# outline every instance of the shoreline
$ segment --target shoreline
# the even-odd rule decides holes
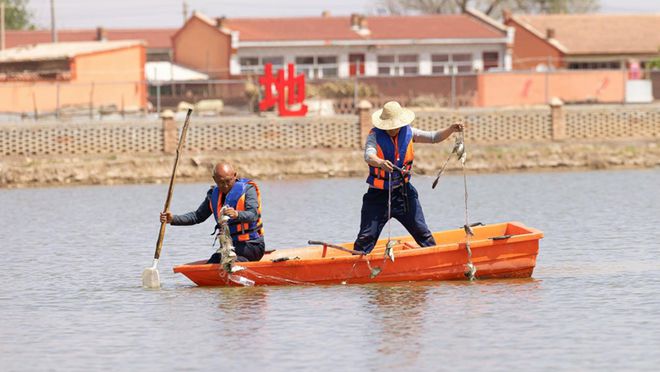
[[[468,144],[468,160],[465,166],[469,174],[473,174],[622,169],[639,169],[660,167],[660,139],[627,139],[606,141],[522,142],[509,145],[493,144]],[[156,184],[169,182],[175,154],[114,154],[116,155],[52,156],[22,156],[6,157],[0,160],[0,189],[84,185]],[[180,158],[177,179],[178,183],[209,182],[212,168],[217,161],[224,160],[233,163],[241,176],[260,180],[277,179],[299,179],[367,176],[368,171],[361,149],[287,149],[283,150],[249,150],[230,152],[183,152]],[[435,176],[450,153],[453,142],[447,140],[441,144],[419,144],[415,146],[414,173],[421,175]],[[452,158],[443,174],[456,174],[461,172],[460,163]]]

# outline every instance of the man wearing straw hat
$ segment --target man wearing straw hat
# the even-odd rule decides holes
[[[367,137],[364,156],[369,168],[369,175],[367,181],[369,188],[363,197],[360,230],[354,245],[354,250],[368,253],[372,250],[383,228],[390,218],[395,218],[404,226],[420,246],[431,246],[436,244],[431,232],[426,224],[416,189],[409,183],[414,157],[413,143],[438,143],[448,138],[452,133],[462,131],[464,127],[460,124],[454,124],[441,131],[423,131],[410,126],[415,117],[414,112],[401,106],[398,102],[390,101],[372,115],[373,128]]]

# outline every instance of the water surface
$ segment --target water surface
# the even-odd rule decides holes
[[[150,265],[159,226],[158,217],[168,186],[156,185],[0,190],[0,249],[5,267],[0,272],[0,370],[29,370],[292,370],[300,368],[327,370],[572,370],[657,370],[660,357],[660,170],[481,175],[468,177],[470,220],[491,223],[516,220],[545,231],[533,279],[332,286],[245,288],[197,288],[184,277],[170,272],[174,265],[210,256],[212,222],[192,227],[168,227],[160,265],[162,290],[141,289],[141,271]],[[353,241],[358,229],[361,198],[366,188],[363,178],[261,182],[267,246],[280,249],[305,245],[306,240]],[[412,183],[417,187],[431,230],[454,228],[463,224],[463,178],[445,175],[437,189],[431,190],[432,178],[415,176]],[[207,184],[176,185],[171,209],[179,214],[196,208],[206,194]],[[392,227],[392,235],[406,234],[396,221]]]

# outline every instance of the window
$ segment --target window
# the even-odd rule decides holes
[[[435,54],[431,55],[432,69],[432,74],[444,75],[442,74],[471,73],[473,70],[472,54],[468,53],[459,53],[455,54]]]
[[[296,70],[300,73],[304,73],[307,78],[312,79],[318,79],[332,77],[336,77],[338,72],[337,61],[337,56],[300,56],[295,58]]]
[[[445,70],[448,68],[449,58],[449,54],[435,54],[431,56],[432,68],[432,74],[445,74],[449,73]]]
[[[319,78],[338,77],[338,73],[337,56],[319,56],[317,60]]]
[[[418,56],[416,55],[407,54],[407,55],[398,55],[399,65],[403,76],[404,75],[417,75],[419,67],[418,64]]]
[[[605,61],[603,62],[572,62],[568,64],[568,69],[620,69],[622,64],[618,61]]]
[[[242,74],[259,73],[260,69],[260,65],[259,60],[257,57],[242,57],[241,59],[240,57],[241,72]]]
[[[269,63],[272,64],[273,71],[277,71],[283,68],[284,66],[284,58],[282,57],[262,57],[262,65],[264,66]]]
[[[400,55],[381,55],[377,56],[378,70],[378,75],[386,76],[413,75],[417,75],[419,72],[418,56],[413,54],[402,54]]]
[[[483,62],[484,71],[486,71],[490,69],[495,69],[500,67],[499,62],[499,54],[496,50],[495,52],[483,52],[482,56]]]
[[[378,75],[392,75],[395,67],[395,55],[380,55],[377,57],[378,69]]]
[[[306,77],[310,78],[314,78],[314,57],[310,56],[301,56],[295,58],[296,69],[298,73],[303,73]]]
[[[263,74],[265,64],[271,63],[273,67],[273,73],[284,67],[284,58],[280,56],[281,57],[241,57],[239,61],[241,68],[241,74],[256,74],[258,75]]]

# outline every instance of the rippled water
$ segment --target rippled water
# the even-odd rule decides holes
[[[335,286],[208,289],[194,287],[186,278],[170,272],[174,265],[210,256],[212,222],[192,227],[168,227],[160,267],[163,290],[142,290],[140,272],[150,265],[159,225],[158,217],[166,192],[166,185],[0,190],[0,250],[4,264],[0,274],[0,371],[27,370],[292,370],[302,368],[324,370],[382,370],[386,368],[415,370],[656,370],[660,359],[660,169],[640,171],[479,175],[469,177],[471,220],[489,223],[516,220],[545,231],[533,279]],[[361,198],[366,186],[361,178],[261,182],[268,247],[275,248],[303,246],[308,239],[352,242],[357,231]],[[463,224],[462,177],[444,176],[437,190],[431,190],[432,178],[416,176],[413,181],[417,188],[431,229],[438,230],[457,227]],[[176,185],[172,209],[177,214],[196,208],[209,186],[202,184]],[[392,234],[404,234],[403,228],[395,222]]]

